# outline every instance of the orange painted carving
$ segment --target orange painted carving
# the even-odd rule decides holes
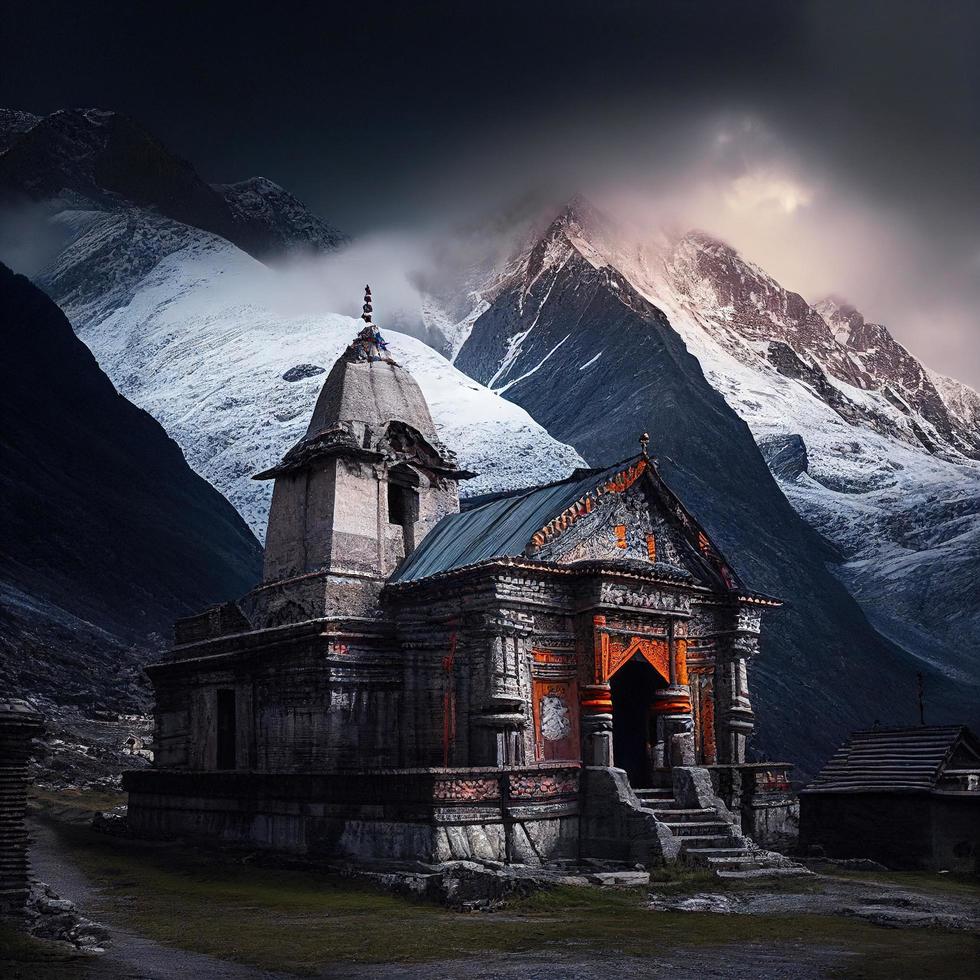
[[[530,545],[535,548],[540,548],[552,538],[571,526],[581,517],[592,512],[594,499],[606,493],[621,493],[633,485],[646,469],[646,460],[641,459],[636,464],[613,476],[610,480],[584,495],[564,511],[533,534],[530,540]]]
[[[690,699],[686,697],[673,698],[655,701],[651,706],[651,710],[656,713],[683,714],[690,713],[692,709]]]
[[[647,534],[646,539],[648,557],[651,562],[655,562],[657,557],[656,544],[656,540],[654,534]]]
[[[626,534],[626,525],[617,525],[614,527],[614,531],[616,538],[616,546],[621,549],[626,549],[628,544]]]
[[[670,674],[668,646],[666,642],[637,637],[626,643],[604,635],[608,650],[602,664],[602,679],[607,681],[618,669],[638,652],[658,671],[665,681],[669,681]]]
[[[689,682],[688,678],[687,657],[687,639],[675,639],[675,671],[676,683],[680,685],[687,685]]]

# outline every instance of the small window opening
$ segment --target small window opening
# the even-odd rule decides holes
[[[388,523],[402,528],[403,533],[404,555],[409,555],[415,547],[415,524],[418,519],[419,507],[419,496],[416,488],[418,484],[418,477],[409,467],[399,466],[390,471],[387,492]]]
[[[236,769],[236,706],[235,691],[231,689],[218,689],[217,694],[217,739],[216,768],[222,770]]]
[[[404,526],[409,520],[409,507],[410,501],[409,496],[412,492],[409,488],[394,484],[389,484],[388,491],[388,523]]]

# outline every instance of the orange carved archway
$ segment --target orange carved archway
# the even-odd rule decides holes
[[[638,653],[656,669],[665,682],[669,684],[671,675],[668,642],[636,637],[624,642],[614,637],[604,636],[601,646],[601,664],[600,668],[603,682],[607,682],[621,667]]]

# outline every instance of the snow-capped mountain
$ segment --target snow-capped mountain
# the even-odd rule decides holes
[[[980,571],[980,429],[975,412],[980,397],[968,387],[932,374],[879,324],[869,323],[851,306],[830,298],[812,307],[727,245],[698,232],[639,246],[610,245],[607,226],[603,226],[602,260],[612,262],[646,298],[664,311],[715,387],[750,427],[768,460],[781,459],[776,473],[787,496],[804,518],[837,546],[845,560],[836,569],[879,630],[952,675],[980,678]],[[806,454],[787,470],[787,451],[794,443]],[[580,235],[589,233],[583,222],[572,220]]]
[[[250,478],[284,453],[303,434],[324,374],[355,335],[359,322],[315,307],[294,312],[289,274],[264,264],[235,242],[263,242],[252,253],[281,255],[296,248],[331,250],[347,240],[278,186],[262,178],[212,188],[128,118],[95,110],[74,110],[19,125],[23,132],[0,158],[0,188],[32,196],[46,209],[48,225],[58,230],[61,247],[35,278],[65,313],[120,391],[159,420],[181,447],[193,467],[230,499],[260,538],[264,536],[271,486]],[[427,398],[442,439],[477,476],[462,487],[464,493],[477,494],[562,477],[584,461],[577,452],[554,439],[522,409],[473,381],[425,344],[397,331],[386,331],[395,357],[413,371]],[[207,210],[216,198],[225,209],[235,234],[219,234],[228,224]],[[384,295],[377,295],[378,318],[384,327]],[[356,301],[363,283],[350,283]]]
[[[272,489],[267,481],[253,482],[250,476],[278,458],[303,435],[326,371],[358,332],[359,321],[332,313],[283,316],[268,305],[268,297],[277,293],[277,273],[219,238],[196,231],[183,245],[161,258],[133,289],[127,301],[103,315],[89,316],[91,305],[77,306],[68,295],[60,300],[82,337],[122,392],[158,419],[183,448],[192,466],[225,494],[262,538]],[[464,492],[481,493],[564,476],[583,461],[577,453],[549,436],[524,410],[473,381],[420,341],[397,332],[385,331],[394,357],[414,374],[427,399],[442,440],[458,454],[461,465],[479,475],[464,486]],[[383,324],[383,297],[377,297],[378,317]],[[167,227],[161,234],[176,236],[176,230]]]
[[[814,757],[804,743],[817,711],[821,718],[820,742],[847,717],[852,727],[884,719],[910,721],[915,669],[924,668],[943,690],[947,709],[958,696],[948,678],[966,679],[975,701],[980,674],[972,645],[943,649],[954,634],[976,636],[978,464],[964,454],[975,435],[948,411],[928,375],[914,373],[894,349],[882,363],[873,344],[853,333],[854,347],[844,346],[819,312],[723,244],[698,233],[637,244],[579,200],[473,294],[480,306],[458,331],[466,336],[453,363],[524,407],[555,436],[572,444],[593,464],[630,451],[638,432],[647,429],[667,471],[754,586],[786,597],[790,605],[777,615],[757,670],[764,679],[755,689],[799,757]],[[880,628],[905,649],[883,641],[828,572],[826,562],[847,561],[835,569]],[[752,436],[780,478],[781,492],[766,470]],[[872,368],[886,362],[889,377],[880,381]],[[812,709],[794,718],[801,699]]]

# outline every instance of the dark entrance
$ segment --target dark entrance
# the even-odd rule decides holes
[[[612,676],[610,684],[613,707],[613,761],[615,766],[625,770],[634,789],[652,786],[651,745],[651,707],[656,690],[668,685],[661,675],[638,653]]]

